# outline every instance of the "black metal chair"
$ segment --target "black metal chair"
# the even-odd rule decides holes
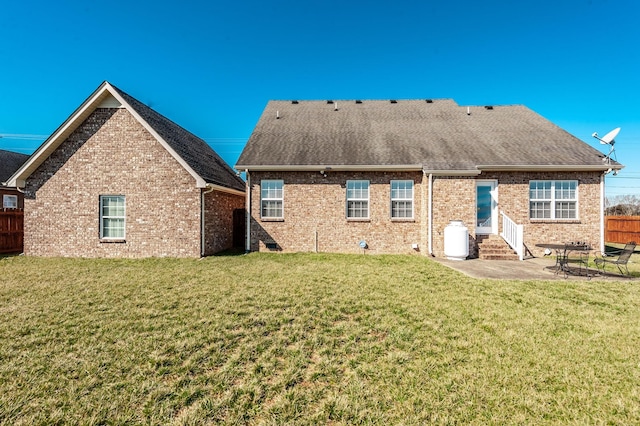
[[[600,257],[596,258],[595,261],[596,266],[603,274],[606,263],[616,265],[621,274],[626,275],[630,275],[628,269],[627,264],[631,256],[635,252],[636,242],[630,242],[625,245],[626,246],[617,253],[617,258],[608,259],[607,257],[611,256],[611,254],[605,253]],[[613,256],[616,255],[614,252]],[[622,267],[624,267],[624,272]]]

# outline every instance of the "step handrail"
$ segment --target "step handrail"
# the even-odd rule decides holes
[[[518,256],[519,260],[524,260],[524,226],[517,224],[502,211],[501,210],[502,220],[502,231],[500,235],[515,252]]]

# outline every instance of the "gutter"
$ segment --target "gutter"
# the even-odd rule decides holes
[[[530,172],[541,171],[606,171],[610,169],[615,170],[620,170],[625,167],[620,164],[605,164],[603,165],[476,165],[477,169],[481,171],[526,171]]]
[[[256,171],[311,171],[316,172],[320,170],[331,171],[409,171],[419,171],[423,169],[422,165],[336,165],[319,164],[313,165],[244,165],[238,164],[234,168]]]

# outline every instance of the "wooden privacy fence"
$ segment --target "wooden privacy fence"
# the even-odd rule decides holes
[[[0,253],[15,253],[23,251],[24,219],[24,214],[22,210],[8,209],[0,209]]]
[[[640,243],[640,216],[605,216],[605,242],[612,243],[619,243],[624,244],[628,242],[633,241]]]

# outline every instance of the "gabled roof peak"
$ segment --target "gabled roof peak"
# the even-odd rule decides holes
[[[34,153],[27,161],[7,182],[12,186],[24,186],[25,179],[60,146],[75,129],[79,126],[98,108],[125,108],[175,159],[195,179],[197,187],[203,188],[209,183],[237,191],[244,192],[244,183],[207,143],[149,107],[116,87],[105,80],[76,110]]]

